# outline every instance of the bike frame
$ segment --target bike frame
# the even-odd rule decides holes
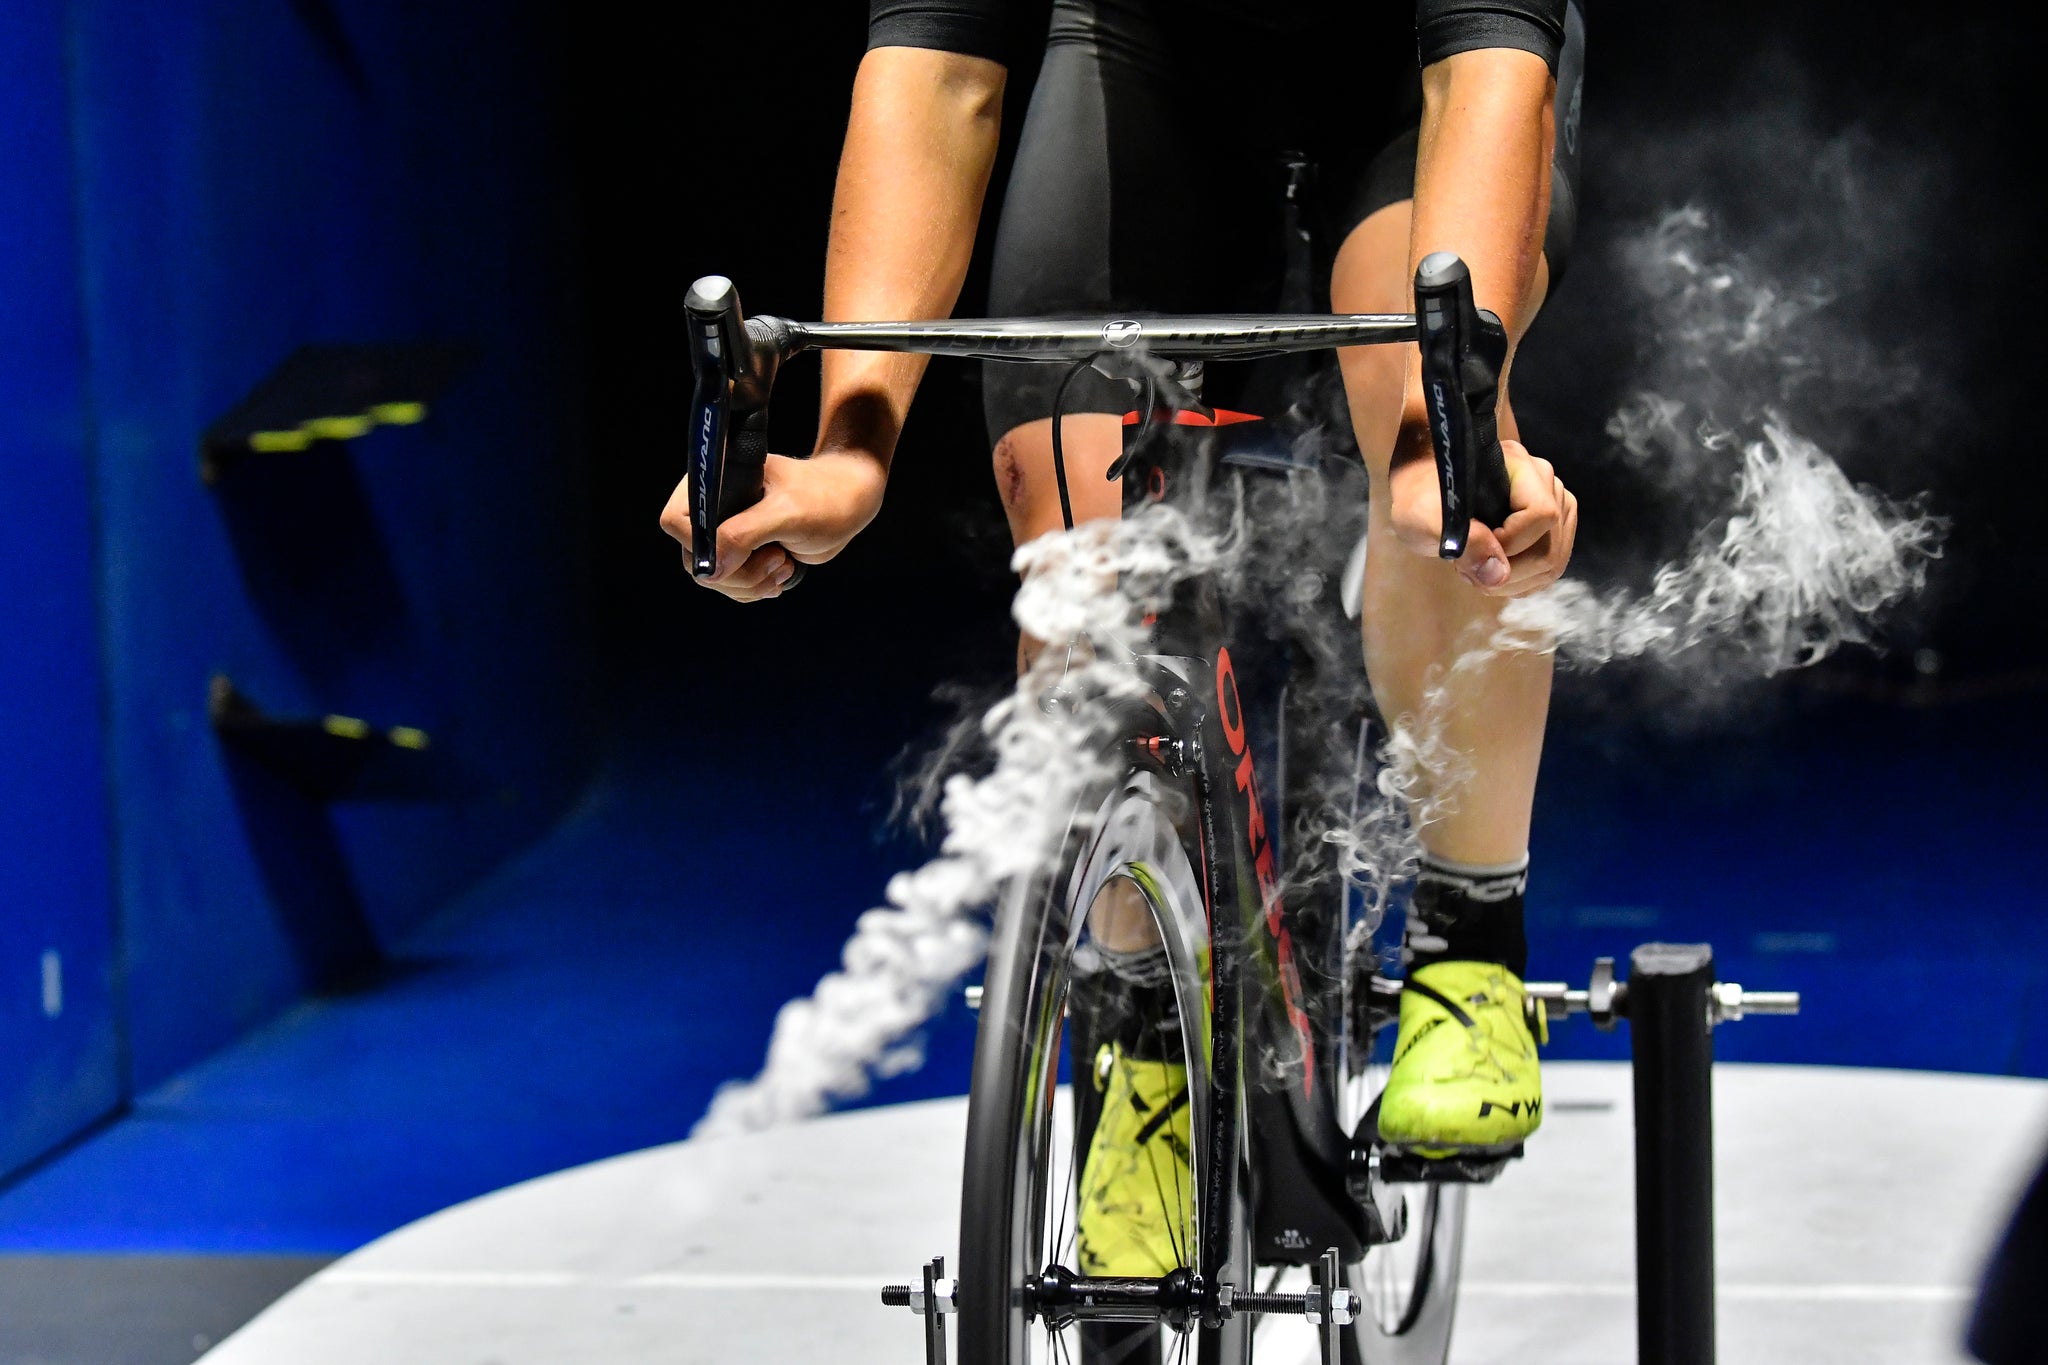
[[[1270,782],[1272,759],[1285,745],[1281,704],[1286,671],[1258,658],[1248,629],[1213,579],[1183,583],[1150,626],[1150,649],[1138,666],[1164,708],[1178,772],[1193,776],[1197,797],[1197,856],[1209,942],[1209,1128],[1205,1144],[1201,1275],[1215,1285],[1237,1240],[1228,1222],[1237,1206],[1239,1123],[1249,1121],[1255,1191],[1287,1190],[1294,1245],[1254,1246],[1255,1260],[1307,1264],[1331,1245],[1351,1261],[1378,1237],[1377,1219],[1344,1188],[1350,1136],[1340,1127],[1331,1062],[1336,1033],[1323,1010],[1313,1008],[1303,973],[1304,957],[1316,970],[1342,962],[1342,905],[1317,905],[1309,916],[1283,892],[1281,835],[1288,795]],[[1151,425],[1126,417],[1125,514],[1155,503],[1181,503],[1198,517],[1218,504],[1223,486],[1235,479],[1287,477],[1290,465],[1260,449],[1267,424],[1255,418],[1214,425],[1185,412]],[[1247,1043],[1290,1059],[1276,1084],[1247,1077]],[[1253,1201],[1255,1227],[1274,1210],[1261,1199]],[[1324,933],[1312,944],[1302,934],[1319,920]],[[1298,476],[1316,477],[1310,466],[1294,464]]]

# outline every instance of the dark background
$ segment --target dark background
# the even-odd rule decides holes
[[[1917,374],[1911,393],[1821,383],[1800,397],[1812,435],[1856,478],[1899,496],[1921,492],[1957,525],[1929,600],[1891,640],[1901,660],[1922,644],[1937,647],[1951,676],[1980,677],[2042,662],[2040,632],[2015,628],[1999,587],[2025,578],[2031,376],[2039,370],[2040,272],[2029,267],[2029,76],[2006,15],[1926,16],[1905,6],[1739,4],[1672,9],[1600,4],[1591,17],[1585,103],[1585,190],[1574,270],[1524,348],[1515,395],[1533,446],[1554,456],[1583,497],[1582,565],[1604,581],[1673,553],[1701,520],[1702,501],[1644,487],[1603,455],[1602,425],[1660,347],[1616,256],[1665,211],[1692,203],[1709,209],[1726,244],[1793,289],[1821,280],[1834,296],[1825,328]],[[680,339],[656,306],[703,272],[732,276],[750,310],[814,316],[821,292],[824,236],[846,95],[863,40],[862,16],[851,5],[792,30],[774,8],[644,18],[624,43],[615,24],[585,36],[570,92],[580,190],[597,517],[621,534],[599,536],[606,634],[621,659],[652,658],[663,646],[650,622],[683,613],[677,640],[710,629],[748,657],[784,659],[790,641],[840,629],[893,636],[864,666],[924,680],[926,659],[1001,609],[1007,539],[985,470],[972,363],[936,363],[912,421],[883,516],[836,567],[777,605],[753,612],[679,596],[660,569],[668,547],[625,532],[673,484],[671,417],[685,401]],[[803,363],[777,391],[777,449],[807,450],[815,412],[815,369]],[[1029,93],[1030,52],[1022,50],[1007,99],[1005,158]],[[983,312],[987,232],[958,313]],[[686,79],[669,79],[680,51],[757,54],[743,61],[691,61]],[[745,110],[741,134],[722,134],[716,110]],[[907,640],[895,624],[906,611],[934,624]],[[1189,81],[1229,81],[1227,57]],[[1756,407],[1779,398],[1769,390],[1744,396]],[[1000,203],[1000,166],[986,216]]]
[[[816,316],[833,173],[865,21],[858,4],[574,8],[557,4],[37,0],[0,17],[0,53],[21,112],[4,122],[0,354],[11,482],[0,494],[0,612],[13,652],[0,684],[0,853],[13,909],[0,933],[0,1251],[310,1256],[225,1272],[237,1302],[433,1209],[538,1173],[685,1135],[719,1082],[755,1069],[778,1006],[832,969],[855,916],[929,846],[890,815],[904,772],[947,724],[1010,677],[1008,538],[990,481],[974,367],[933,364],[875,525],[785,600],[741,608],[694,586],[655,520],[680,471],[687,371],[676,317],[692,277],[729,274],[752,311]],[[1577,571],[1595,584],[1640,585],[1728,506],[1724,475],[1692,483],[1614,455],[1605,424],[1642,387],[1680,391],[1733,427],[1776,409],[1862,481],[1952,520],[1926,592],[1891,616],[1882,642],[1768,684],[1734,670],[1617,669],[1563,679],[1539,802],[1530,913],[1534,976],[1582,978],[1590,958],[1650,938],[1714,941],[1725,978],[1806,992],[1807,1014],[1728,1031],[1723,1057],[2048,1075],[2048,919],[2041,914],[2048,657],[2036,559],[2040,305],[2032,38],[2002,12],[1743,2],[1698,8],[1601,3],[1590,17],[1580,240],[1572,273],[1523,348],[1514,392],[1530,446],[1555,459],[1584,502]],[[478,358],[421,427],[382,431],[206,489],[194,472],[200,434],[302,343],[433,339],[468,343]],[[1717,259],[1830,302],[1791,331],[1816,376],[1795,384],[1765,362],[1689,367],[1630,272],[1634,248],[1668,211],[1703,207]],[[308,799],[211,731],[204,698],[220,672],[277,715],[423,725],[436,745],[396,789]],[[927,1067],[879,1086],[874,1101],[961,1091],[971,1019],[955,1008],[934,1024]],[[800,361],[777,392],[777,449],[804,451],[815,419],[815,368]],[[74,1324],[0,1309],[47,1358]],[[1622,1039],[1559,1031],[1556,1056],[1619,1056]],[[1030,53],[1012,70],[1007,131],[1029,97]],[[986,240],[959,311],[982,310]],[[45,962],[61,949],[64,998],[51,1012]],[[1229,81],[1228,52],[1189,81]]]

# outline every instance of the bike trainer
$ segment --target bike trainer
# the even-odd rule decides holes
[[[1632,951],[1628,979],[1616,979],[1614,958],[1597,958],[1585,990],[1544,982],[1526,983],[1529,1008],[1551,1019],[1585,1013],[1603,1031],[1629,1021],[1634,1120],[1637,1339],[1639,1365],[1711,1365],[1716,1360],[1712,1096],[1713,1028],[1755,1014],[1797,1014],[1800,1002],[1796,992],[1747,991],[1737,983],[1716,981],[1711,945],[1649,943]],[[1048,1291],[1047,1316],[1158,1320],[1185,1331],[1191,1315],[1172,1309],[1185,1296],[1184,1271],[1156,1280],[1090,1281],[1069,1272],[1035,1278],[1031,1287]],[[1332,1250],[1316,1268],[1315,1284],[1307,1295],[1259,1295],[1219,1285],[1225,1303],[1239,1311],[1301,1313],[1317,1326],[1322,1359],[1335,1365],[1339,1329],[1357,1309],[1341,1282]],[[922,1288],[885,1286],[881,1301],[923,1316],[926,1365],[947,1365],[944,1316],[957,1311],[954,1282],[945,1278],[942,1257],[923,1267]],[[1498,1173],[1505,1161],[1489,1161],[1481,1172],[1454,1161],[1396,1164],[1412,1159],[1390,1154],[1382,1163],[1386,1175],[1485,1181]],[[1375,977],[1374,993],[1396,994],[1399,982]]]

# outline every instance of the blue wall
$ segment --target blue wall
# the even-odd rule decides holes
[[[0,1171],[62,1139],[114,1105],[119,1098],[118,1041],[112,1000],[114,941],[93,581],[92,524],[74,190],[69,150],[60,7],[49,3],[0,5],[0,84],[8,106],[0,122],[0,401],[0,673]]]
[[[0,932],[0,1171],[239,1034],[306,991],[372,966],[378,949],[547,827],[583,773],[587,742],[579,455],[570,400],[561,193],[553,165],[544,26],[521,5],[80,0],[8,7],[0,25],[12,105],[1,162],[13,197],[0,258],[10,314],[0,326],[13,472],[0,499],[0,626],[17,654],[0,693],[9,762],[0,783],[0,844],[13,908]],[[237,465],[212,489],[197,478],[199,435],[298,346],[317,341],[467,342],[478,356],[420,426]],[[206,721],[208,683],[222,672],[268,711],[420,726],[434,738],[392,798],[328,803],[303,796],[262,765],[226,752]],[[18,1047],[21,985],[60,938],[92,969],[73,973],[70,1051]],[[125,1035],[126,1069],[115,1069],[115,1021]]]

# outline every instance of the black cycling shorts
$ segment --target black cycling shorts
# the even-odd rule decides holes
[[[992,315],[1270,311],[1278,298],[1283,264],[1286,160],[1304,154],[1317,168],[1309,223],[1323,251],[1318,294],[1326,293],[1328,260],[1350,230],[1379,208],[1411,198],[1422,97],[1412,9],[1380,3],[1342,7],[1311,31],[1266,29],[1186,0],[1054,0],[1044,57],[1005,194],[995,246],[989,308]],[[1577,117],[1585,26],[1574,3],[1559,61],[1556,151],[1545,247],[1553,284],[1562,276],[1575,224],[1579,160]],[[1065,366],[992,364],[983,366],[984,407],[991,439],[1050,413]],[[1123,412],[1131,405],[1127,388],[1085,371],[1066,389],[1064,412]]]

